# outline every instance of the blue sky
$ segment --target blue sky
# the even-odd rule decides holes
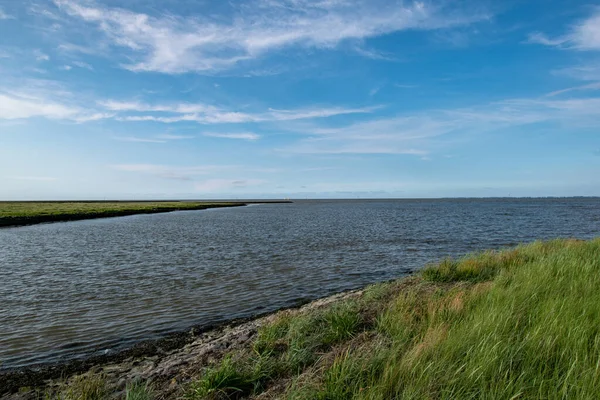
[[[227,198],[530,196],[600,195],[600,5],[591,2],[538,0],[526,1],[267,0],[221,1],[95,0],[0,0],[0,199]]]

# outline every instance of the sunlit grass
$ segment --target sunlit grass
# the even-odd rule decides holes
[[[62,221],[93,218],[121,216],[142,213],[153,213],[183,210],[199,210],[218,207],[227,207],[244,205],[243,203],[223,202],[194,202],[173,201],[169,202],[0,202],[0,226],[21,225],[42,222]]]

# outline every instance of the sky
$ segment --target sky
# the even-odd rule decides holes
[[[524,0],[447,0],[415,1],[389,0],[0,0],[0,200],[84,199],[335,198],[399,197],[600,196],[600,3],[592,1]]]

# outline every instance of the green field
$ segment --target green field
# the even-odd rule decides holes
[[[227,207],[244,205],[244,203],[230,202],[184,202],[180,201],[156,202],[99,202],[0,202],[0,226],[7,226],[24,225],[37,223],[120,216],[136,214],[166,212],[180,210],[196,210],[219,207]]]
[[[377,400],[400,399],[599,399],[600,393],[600,238],[592,241],[560,240],[534,243],[498,252],[490,251],[467,256],[458,260],[447,260],[425,269],[421,274],[393,282],[371,286],[359,295],[326,307],[303,311],[292,310],[280,312],[271,324],[261,327],[248,346],[225,354],[211,362],[195,376],[175,376],[180,392],[174,398],[203,399],[241,398],[339,400],[348,399]],[[162,398],[161,382],[132,382],[124,392],[106,385],[99,374],[91,374],[69,381],[57,395],[69,399],[103,399],[113,395],[147,399]]]

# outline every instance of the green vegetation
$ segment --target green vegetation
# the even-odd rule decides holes
[[[166,212],[180,210],[198,210],[210,208],[240,206],[245,203],[221,202],[186,202],[180,201],[158,202],[99,202],[0,202],[0,226],[9,226],[24,225],[43,222],[61,221],[96,218],[120,216],[136,214]]]
[[[592,241],[560,240],[533,243],[508,250],[479,253],[456,260],[447,260],[425,269],[422,274],[397,281],[371,286],[361,293],[322,307],[279,312],[269,324],[261,327],[248,346],[236,349],[216,360],[189,382],[182,385],[182,395],[189,399],[251,398],[261,395],[260,399],[375,400],[400,399],[600,399],[600,240]],[[80,399],[96,399],[101,390],[77,390],[90,394]]]
[[[74,379],[60,391],[60,395],[58,397],[62,400],[101,400],[106,398],[110,394],[105,378],[99,374],[91,374],[89,375],[85,375],[79,376]],[[51,397],[48,394],[47,397]]]
[[[154,393],[151,386],[147,383],[143,383],[138,381],[131,383],[127,384],[126,389],[125,396],[125,400],[150,400],[154,399]]]

